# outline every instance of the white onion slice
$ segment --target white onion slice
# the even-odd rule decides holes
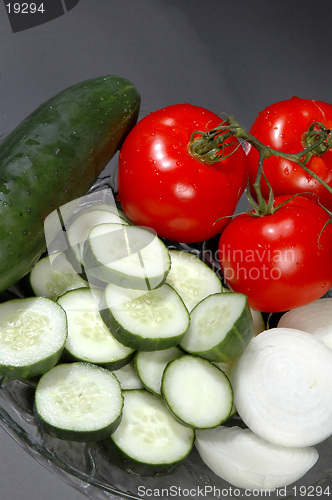
[[[318,453],[314,447],[296,448],[287,448],[271,444],[262,439],[249,430],[238,427],[218,427],[216,428],[196,431],[195,446],[204,463],[217,475],[234,486],[238,488],[268,490],[273,491],[277,488],[286,486],[302,478],[316,462],[318,458]]]
[[[241,418],[252,431],[269,442],[283,446],[302,447],[315,445],[332,435],[332,350],[321,341],[309,333],[287,328],[275,328],[264,332],[252,339],[243,355],[235,362],[230,377],[234,393],[234,403]]]
[[[314,336],[324,342],[328,347],[332,349],[332,323],[331,325],[327,325],[322,327],[317,328],[313,333]]]
[[[327,298],[323,298],[301,307],[293,309],[285,313],[280,319],[277,326],[284,328],[292,328],[312,333],[319,328],[324,327],[328,325],[332,325],[332,296]]]

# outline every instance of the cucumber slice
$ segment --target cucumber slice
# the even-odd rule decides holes
[[[98,298],[100,295],[95,289],[93,293],[88,287],[69,291],[58,299],[58,304],[65,310],[68,321],[68,335],[65,347],[65,351],[71,358],[96,364],[101,365],[113,370],[119,368],[127,363],[133,358],[135,351],[130,348],[125,346],[116,340],[101,318],[99,311],[99,303]]]
[[[190,313],[190,326],[180,342],[180,347],[191,354],[195,354],[212,361],[227,362],[239,357],[244,351],[253,335],[253,323],[246,295],[239,293],[231,293],[213,294],[202,300]]]
[[[117,207],[117,206],[110,202],[109,203],[105,203],[98,201],[100,202],[95,203],[90,206],[85,208],[84,211],[96,210],[101,210],[110,212],[119,216],[121,220],[117,222],[122,224],[125,223],[130,223],[129,219],[127,217],[122,210]],[[114,200],[113,193],[113,192],[110,188],[110,196],[112,202]],[[101,191],[96,191],[98,192],[92,194],[101,193]],[[104,188],[102,191],[105,192]],[[89,197],[91,196],[90,194]]]
[[[184,354],[182,350],[175,346],[171,348],[163,350],[148,352],[150,351],[138,351],[135,356],[135,367],[139,378],[146,389],[158,395],[161,395],[161,385],[163,373],[168,363]]]
[[[105,369],[91,364],[76,362],[77,363],[60,364],[56,366],[42,376],[36,387],[34,407],[37,422],[47,433],[60,439],[88,442],[101,440],[107,437],[116,429],[121,419],[123,404],[122,392],[116,376],[111,372]]]
[[[211,428],[219,426],[229,418],[232,412],[233,404],[233,394],[230,382],[224,372],[220,370],[217,366],[207,360],[195,356],[185,355],[170,362],[163,373],[161,391],[164,398],[171,412],[184,424],[196,429]]]
[[[15,299],[0,304],[0,375],[13,378],[30,378],[44,373],[53,367],[59,360],[63,351],[67,336],[67,321],[65,313],[59,305],[49,299],[41,297],[33,297],[21,299]]]
[[[157,476],[171,473],[188,455],[193,448],[194,438],[194,430],[184,426],[176,421],[161,398],[143,389],[135,390],[123,391],[124,399],[124,405],[121,423],[105,444],[105,448],[116,463],[129,472],[147,476]]]
[[[57,252],[57,253],[44,257],[37,262],[31,271],[29,277],[30,281],[30,285],[35,295],[48,298],[52,300],[56,301],[59,296],[70,290],[83,287],[87,287],[88,283],[79,275],[75,271],[63,252]]]
[[[253,323],[253,336],[257,336],[261,332],[265,331],[266,327],[266,325],[263,314],[261,311],[255,310],[249,307]],[[234,293],[229,289],[225,287],[224,286],[223,291],[225,293]]]
[[[170,348],[177,345],[188,328],[189,324],[189,314],[181,298],[170,285],[165,283],[163,286],[147,292],[119,287],[112,284],[107,285],[101,303],[101,315],[104,321],[118,341],[132,349],[150,351]]]
[[[111,223],[126,224],[128,223],[113,211],[99,209],[95,207],[80,212],[70,224],[67,230],[67,236],[69,244],[73,250],[76,258],[82,264],[83,255],[82,255],[84,244],[87,239],[91,229],[97,225],[105,223]]]
[[[166,280],[180,295],[189,311],[190,311],[202,300],[209,295],[215,293],[221,293],[223,289],[221,281],[212,269],[195,255],[189,252],[181,250],[169,250],[171,261],[171,268]]]
[[[234,366],[235,360],[233,360],[229,362],[213,362],[219,369],[223,371],[228,378],[229,379],[230,379],[232,367]],[[237,412],[234,402],[234,397],[233,399],[233,404],[231,412],[230,417],[234,416]]]
[[[113,283],[119,286],[136,289],[149,290],[161,286],[165,281],[171,265],[168,249],[162,241],[153,233],[140,227],[109,223],[95,226],[90,232],[84,248],[83,260],[85,269],[94,277],[103,281]]]
[[[144,387],[142,383],[137,374],[135,367],[134,360],[132,360],[122,367],[118,369],[113,371],[120,383],[122,390],[137,389],[143,389]]]

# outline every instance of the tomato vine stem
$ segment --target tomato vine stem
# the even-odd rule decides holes
[[[326,128],[322,123],[316,122],[311,125],[304,138],[305,149],[294,154],[283,152],[270,147],[260,141],[241,126],[233,115],[228,115],[218,126],[213,129],[205,131],[195,131],[191,136],[188,148],[192,155],[208,163],[214,163],[220,161],[234,153],[233,151],[227,155],[226,150],[229,145],[234,146],[235,142],[225,142],[229,139],[233,137],[241,139],[256,148],[259,153],[259,157],[257,175],[253,187],[255,191],[257,199],[257,205],[253,200],[248,197],[248,200],[254,209],[254,215],[259,216],[271,214],[280,207],[274,207],[274,198],[272,190],[264,173],[263,168],[264,160],[272,156],[277,156],[296,163],[302,168],[311,176],[319,182],[332,194],[332,188],[314,172],[307,166],[313,155],[321,155],[332,148],[331,130]],[[269,195],[268,200],[265,200],[261,192],[261,182],[263,176],[269,188]]]

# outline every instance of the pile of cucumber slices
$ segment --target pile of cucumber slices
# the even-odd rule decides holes
[[[100,441],[106,453],[128,472],[145,475],[169,474],[196,448],[202,459],[217,475],[239,487],[276,489],[301,477],[317,462],[318,454],[312,446],[332,434],[332,425],[328,429],[325,422],[332,422],[332,410],[324,420],[324,433],[313,434],[310,410],[313,399],[303,383],[309,381],[318,403],[326,405],[329,383],[332,388],[332,349],[303,332],[292,335],[300,347],[291,355],[283,356],[282,351],[293,346],[289,327],[280,337],[265,328],[261,317],[249,308],[246,295],[226,291],[216,273],[194,254],[183,250],[169,249],[152,230],[131,225],[116,205],[95,204],[80,207],[69,218],[59,239],[66,244],[39,260],[29,275],[30,296],[0,303],[0,373],[2,377],[36,379],[34,409],[37,423],[43,430],[60,439],[88,442]],[[301,426],[300,415],[289,397],[290,433],[283,428],[285,408],[280,409],[273,395],[282,398],[281,380],[286,394],[293,380],[298,384],[291,389],[294,400],[298,389],[307,402],[303,407],[307,414],[305,428]],[[300,357],[309,349],[311,353],[309,378]],[[248,429],[228,424],[237,411]],[[325,361],[320,373],[317,364],[319,358]],[[316,436],[313,440],[305,440],[304,436]],[[301,381],[298,374],[302,366]]]

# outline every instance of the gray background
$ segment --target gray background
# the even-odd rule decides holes
[[[331,27],[332,23],[332,2],[316,2],[300,0],[263,1],[183,0],[81,0],[70,12],[46,24],[16,33],[12,33],[4,5],[0,2],[0,135],[8,133],[39,104],[67,86],[84,79],[105,74],[117,74],[129,78],[138,88],[142,96],[141,115],[170,104],[187,102],[208,108],[217,113],[235,114],[241,124],[248,128],[260,110],[273,102],[294,96],[332,101]],[[65,499],[79,500],[84,496],[53,475],[22,450],[4,430],[0,428],[0,494],[2,500],[22,500],[36,498],[52,500]]]

